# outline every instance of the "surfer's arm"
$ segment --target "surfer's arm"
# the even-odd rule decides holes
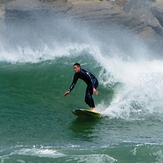
[[[94,75],[88,72],[87,73],[88,77],[89,76],[92,86],[93,90],[93,93],[97,95],[98,93],[98,92],[95,87],[94,80],[96,79]]]
[[[93,89],[93,93],[97,95],[98,93],[98,92],[95,87],[94,80],[96,79],[94,75],[87,71],[86,74],[87,74],[89,78]]]
[[[78,74],[76,73],[75,72],[73,79],[73,81],[69,88],[70,93],[71,92],[75,86],[77,82],[78,78]]]
[[[66,96],[72,91],[75,86],[78,79],[78,78],[77,74],[74,74],[73,82],[72,83],[68,91],[65,92],[64,96]]]
[[[90,81],[90,83],[92,86],[92,88],[95,88],[94,81],[95,78],[93,74],[92,74],[88,71],[86,71],[86,73]]]

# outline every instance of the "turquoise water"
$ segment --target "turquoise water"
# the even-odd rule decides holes
[[[163,95],[162,91],[163,79],[163,60],[159,58],[150,58],[154,53],[133,34],[124,30],[109,28],[99,32],[99,30],[89,31],[89,25],[81,30],[79,25],[74,28],[72,23],[63,22],[53,32],[50,27],[48,33],[42,29],[43,34],[37,38],[37,47],[27,39],[31,33],[26,34],[23,30],[28,31],[28,27],[21,31],[19,36],[14,30],[12,37],[7,36],[9,44],[1,38],[0,61],[0,160],[2,163],[27,162],[33,163],[64,162],[69,162],[73,163],[82,162],[90,163],[94,162],[101,163],[112,163],[116,162],[123,163],[146,162],[161,163],[163,160],[163,132],[162,128],[163,106]],[[84,97],[86,86],[82,81],[78,81],[76,86],[69,96],[65,97],[63,95],[67,90],[72,82],[73,72],[72,65],[76,62],[80,62],[83,68],[90,70],[99,80],[99,96],[94,95],[97,111],[102,112],[102,117],[97,119],[79,118],[72,114],[72,110],[78,108],[88,108],[84,101]],[[63,31],[68,33],[65,38],[59,35],[63,36]]]

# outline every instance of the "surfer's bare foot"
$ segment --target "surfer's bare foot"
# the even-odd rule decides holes
[[[92,108],[92,111],[96,111],[96,108]]]

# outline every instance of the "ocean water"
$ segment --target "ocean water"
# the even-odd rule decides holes
[[[0,47],[0,163],[57,163],[61,162],[80,163],[117,163],[161,163],[163,160],[163,130],[162,126],[163,118],[163,60],[160,54],[145,43],[135,34],[125,29],[125,27],[119,27],[115,25],[109,26],[97,26],[78,23],[71,20],[43,19],[42,21],[38,20],[34,23],[25,22],[23,25],[11,23],[8,25],[6,31],[1,32]],[[84,97],[86,86],[83,82],[79,80],[76,86],[69,96],[65,97],[63,95],[67,90],[72,82],[73,72],[72,65],[76,62],[81,63],[82,67],[91,71],[99,80],[99,94],[93,96],[96,104],[97,111],[102,112],[102,117],[97,119],[79,118],[72,114],[72,110],[78,108],[88,108],[84,101]]]

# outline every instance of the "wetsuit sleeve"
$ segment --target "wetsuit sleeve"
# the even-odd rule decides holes
[[[69,89],[71,92],[75,86],[77,82],[78,78],[77,74],[75,72],[74,76],[73,81]]]

